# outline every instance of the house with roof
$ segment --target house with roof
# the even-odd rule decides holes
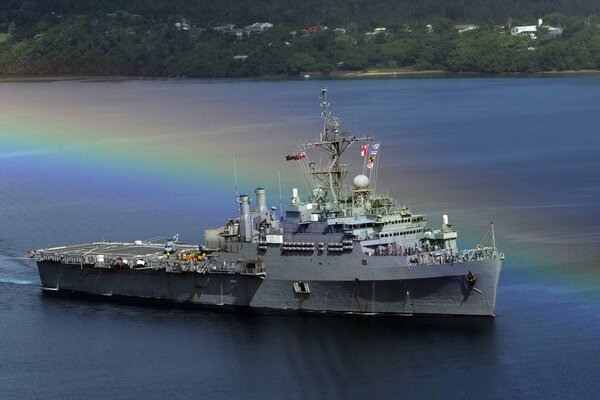
[[[262,32],[273,27],[274,25],[268,22],[256,22],[246,27],[246,31],[247,30],[251,32]]]
[[[318,31],[323,30],[327,30],[328,28],[329,27],[320,24],[316,24],[316,25],[310,27],[304,30],[304,35],[307,36],[317,32]]]
[[[555,27],[544,25],[542,19],[539,19],[537,25],[517,26],[511,28],[511,35],[516,36],[527,36],[533,39],[537,39],[538,37],[547,38],[552,38],[557,37],[562,35],[563,29],[559,27]]]
[[[186,31],[190,30],[190,25],[184,20],[174,23],[174,25],[176,29],[182,31],[180,30]]]
[[[454,27],[458,32],[459,33],[463,33],[469,31],[479,30],[480,27],[478,25],[472,24],[460,24],[458,25],[454,25]]]
[[[377,27],[371,32],[367,32],[366,31],[365,36],[369,37],[373,37],[382,34],[387,34],[386,29],[388,28],[384,27]]]

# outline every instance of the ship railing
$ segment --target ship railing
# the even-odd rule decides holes
[[[39,251],[29,251],[26,256],[33,259],[37,262],[49,261],[72,265],[87,265],[102,269],[163,270],[170,273],[193,272],[205,274],[209,272],[220,273],[255,275],[264,276],[267,272],[263,261],[259,261],[244,264],[243,260],[224,260],[220,262],[216,262],[207,258],[200,260],[185,260],[165,258],[153,259],[144,259],[136,257],[129,259],[125,259],[121,257],[116,258],[110,255],[81,255],[55,252]]]
[[[504,259],[504,253],[498,252],[496,248],[492,247],[478,247],[474,249],[468,249],[460,251],[457,256],[459,260],[464,261],[471,261],[493,259]]]
[[[418,252],[409,252],[409,255],[405,255],[408,265],[427,265],[446,264],[454,262],[457,262],[457,257],[448,250],[438,251]]]
[[[263,264],[262,266],[257,264],[255,267],[249,268],[251,267],[246,267],[241,270],[241,274],[246,275],[265,275],[266,273],[266,269]]]
[[[477,247],[479,248],[461,250],[458,254],[450,249],[446,249],[426,251],[412,249],[405,249],[401,251],[393,249],[388,250],[384,249],[373,253],[373,256],[382,256],[405,257],[408,265],[430,265],[456,263],[472,261],[495,259],[504,260],[504,254],[491,247]]]
[[[137,262],[131,266],[131,269],[140,270],[148,269],[161,270],[171,273],[191,272],[202,273],[206,273],[208,270],[206,263],[202,261],[184,260],[167,260],[164,259],[160,260],[150,260],[141,262]]]
[[[152,260],[146,260],[138,258],[128,259],[111,257],[110,255],[82,255],[56,252],[42,251],[28,251],[27,256],[37,262],[55,262],[70,265],[77,265],[81,266],[86,265],[101,269],[123,268],[137,270],[145,270],[149,269],[158,270],[163,270],[174,273],[185,272],[190,272],[207,273],[206,261],[160,259]]]
[[[45,261],[58,262],[65,264],[78,265],[91,265],[95,264],[95,257],[84,255],[66,253],[46,251],[28,251],[27,257],[32,259],[36,262],[41,262]]]

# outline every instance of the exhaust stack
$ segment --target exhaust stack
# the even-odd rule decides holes
[[[256,211],[258,214],[264,215],[263,214],[268,212],[268,210],[266,204],[266,190],[263,188],[258,188],[254,190],[256,191],[255,192],[257,204]]]
[[[241,195],[239,198],[240,206],[240,224],[239,222],[240,235],[244,241],[250,241],[252,236],[252,222],[250,212],[249,196],[245,195]]]

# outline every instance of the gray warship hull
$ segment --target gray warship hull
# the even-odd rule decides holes
[[[120,296],[215,307],[240,308],[271,312],[275,311],[373,315],[457,315],[494,316],[496,294],[502,261],[497,259],[487,259],[456,263],[446,263],[426,265],[400,265],[406,257],[356,257],[349,253],[336,256],[313,256],[299,255],[287,256],[265,254],[262,259],[268,272],[239,270],[234,267],[222,269],[209,268],[202,271],[169,272],[163,269],[121,268],[97,268],[99,266],[48,260],[37,261],[43,289],[86,293],[101,296]],[[307,286],[307,293],[296,293],[293,288],[296,282],[304,282]],[[234,259],[228,260],[227,252],[213,257],[225,256],[219,265],[235,265]],[[475,284],[469,284],[465,278],[470,274],[477,278]]]

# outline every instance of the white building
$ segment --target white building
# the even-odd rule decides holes
[[[511,28],[511,35],[518,36],[516,35],[525,36],[530,36],[534,37],[537,32],[538,25],[530,25],[528,26],[516,26]]]
[[[190,25],[184,21],[179,21],[181,22],[176,22],[174,25],[177,30],[182,30],[186,31],[190,29]]]
[[[246,27],[246,29],[252,32],[262,32],[273,27],[273,24],[266,22],[257,22],[253,24]]]
[[[474,24],[465,24],[461,25],[456,25],[454,26],[458,33],[465,33],[463,32],[478,30],[479,28],[479,26]]]
[[[536,39],[538,36],[538,31],[541,31],[543,36],[546,38],[551,38],[556,37],[562,35],[563,29],[546,25],[543,25],[542,19],[538,19],[538,25],[520,26],[516,26],[511,28],[511,35],[518,36],[528,36],[533,39]]]

